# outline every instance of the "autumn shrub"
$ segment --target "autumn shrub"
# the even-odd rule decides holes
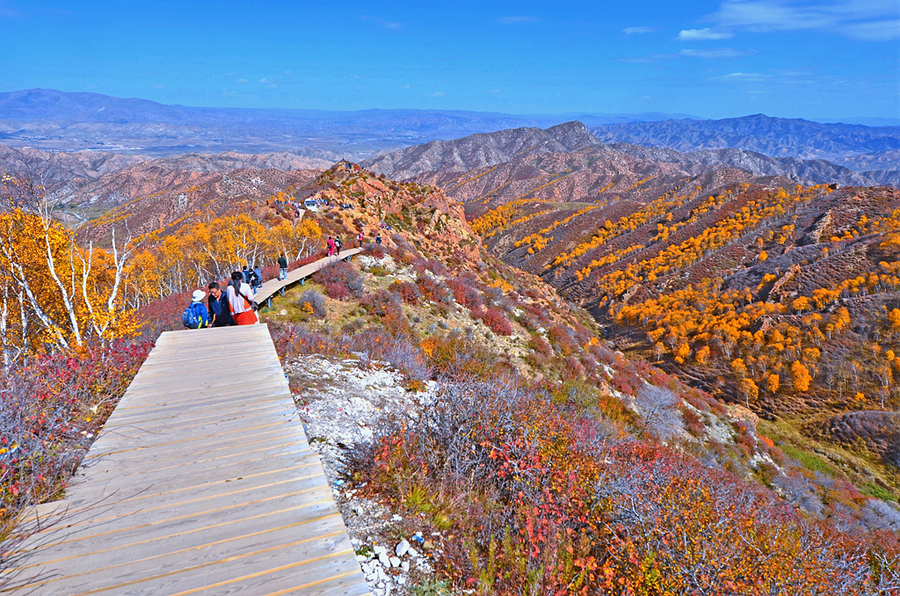
[[[512,335],[513,331],[511,324],[503,312],[499,309],[491,307],[483,310],[478,316],[485,324],[489,328],[498,335],[505,336]]]
[[[271,336],[277,352],[282,361],[299,355],[318,354],[337,356],[346,356],[349,352],[346,338],[323,332],[312,331],[303,325],[274,321],[270,321],[268,325]]]
[[[431,405],[382,429],[373,444],[354,453],[354,467],[362,470],[369,489],[402,507],[415,486],[415,527],[440,527],[452,535],[441,543],[435,566],[458,587],[485,593],[674,594],[862,594],[877,586],[879,593],[892,593],[900,587],[897,539],[889,534],[861,539],[796,514],[770,491],[752,485],[729,473],[707,467],[678,451],[639,441],[612,437],[591,418],[576,413],[568,396],[554,403],[508,380],[442,384]],[[837,486],[851,503],[857,496]]]
[[[701,415],[699,414],[692,408],[682,405],[680,408],[681,414],[687,431],[696,437],[704,439],[706,433],[705,424]]]
[[[430,379],[432,375],[427,363],[426,355],[420,346],[406,337],[394,335],[386,331],[369,329],[357,334],[349,341],[354,351],[365,352],[369,358],[386,362],[403,374],[407,386],[424,387],[424,382]]]
[[[330,297],[337,299],[345,299],[351,297],[358,299],[362,297],[364,292],[364,281],[362,275],[351,265],[343,261],[338,261],[314,273],[312,277],[313,281],[322,284]]]
[[[481,293],[469,283],[460,278],[449,279],[447,283],[450,288],[457,303],[471,310],[477,310],[483,307],[484,303]]]
[[[415,283],[395,281],[389,286],[388,290],[398,295],[403,302],[407,304],[414,305],[418,304],[421,294],[418,287]]]
[[[630,367],[622,367],[615,370],[612,379],[612,385],[619,391],[627,395],[636,395],[645,383],[635,373]]]
[[[553,324],[548,331],[548,335],[550,342],[559,354],[566,356],[570,355],[579,347],[573,338],[569,329],[563,325]]]
[[[325,318],[327,313],[325,305],[325,300],[323,296],[315,290],[310,289],[305,291],[297,300],[296,304],[299,309],[306,314],[320,319]]]
[[[423,348],[427,357],[429,366],[436,376],[451,379],[469,378],[488,379],[500,374],[505,374],[510,371],[511,365],[483,346],[473,342],[456,330],[446,334],[432,336]]]
[[[141,332],[143,337],[154,341],[162,332],[182,329],[184,328],[181,318],[182,312],[190,304],[192,290],[176,294],[150,302],[138,311],[141,324]]]
[[[0,523],[11,519],[26,506],[50,500],[59,496],[98,432],[124,393],[152,346],[149,340],[119,341],[103,346],[98,345],[86,346],[70,354],[55,353],[33,356],[26,366],[15,362],[0,374],[0,474]]]
[[[385,250],[383,246],[376,243],[366,244],[363,248],[363,254],[377,260],[383,259],[386,254]]]
[[[451,294],[447,287],[435,279],[426,275],[418,277],[416,284],[422,297],[433,302],[438,303],[449,301]]]

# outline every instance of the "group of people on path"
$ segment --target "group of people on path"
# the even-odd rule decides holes
[[[191,302],[182,315],[182,321],[185,327],[193,329],[254,324],[258,323],[256,312],[258,306],[255,301],[256,294],[262,285],[262,274],[258,265],[251,270],[248,263],[239,271],[233,271],[224,291],[218,281],[208,283],[208,293],[201,289],[193,292]],[[286,275],[288,265],[285,256],[281,255],[278,260],[280,269],[279,278]],[[208,305],[202,304],[205,297]]]
[[[185,327],[192,329],[254,324],[259,322],[256,313],[258,306],[255,300],[256,294],[262,286],[262,272],[258,264],[251,268],[247,263],[241,270],[232,272],[224,291],[218,281],[210,282],[207,287],[208,293],[201,289],[193,292],[191,302],[182,314],[182,321]],[[328,256],[340,255],[343,244],[339,238],[329,236],[327,240]],[[276,259],[279,268],[278,281],[286,280],[288,269],[288,261],[283,253]],[[362,247],[364,240],[364,232],[359,232],[357,239],[358,247]],[[376,244],[382,244],[381,234],[377,233],[375,239]],[[207,306],[202,303],[207,298]]]

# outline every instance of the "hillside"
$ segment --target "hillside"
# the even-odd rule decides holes
[[[298,217],[272,197],[249,197],[218,215],[179,219],[136,240],[123,271],[123,306],[113,319],[144,324],[119,330],[115,347],[42,353],[49,341],[76,341],[53,284],[36,284],[45,315],[58,318],[35,340],[19,327],[4,328],[4,339],[41,354],[34,365],[13,364],[13,382],[0,383],[0,398],[18,417],[4,419],[3,438],[15,448],[0,451],[3,511],[18,512],[29,502],[61,494],[66,477],[141,361],[135,335],[174,326],[190,291],[253,258],[286,252],[299,263],[320,256],[323,237],[382,236],[383,245],[369,244],[361,257],[325,268],[264,311],[315,449],[321,454],[373,592],[390,588],[402,594],[426,591],[559,592],[574,586],[588,595],[624,590],[654,594],[712,591],[754,592],[762,581],[766,592],[806,594],[848,586],[857,593],[889,592],[900,587],[896,535],[900,513],[892,498],[898,482],[891,469],[835,447],[786,420],[775,424],[697,387],[693,368],[669,374],[630,345],[631,358],[610,345],[589,313],[564,299],[576,286],[553,287],[490,253],[504,254],[477,220],[470,226],[461,203],[436,186],[385,178],[345,161],[292,186],[294,196],[322,199],[321,210]],[[89,288],[104,297],[113,284],[113,259],[95,249]],[[802,205],[824,196],[838,201],[840,191],[793,189],[794,196],[775,192],[771,200]],[[104,332],[102,312],[77,303],[76,321],[85,316],[84,335]],[[70,250],[71,232],[49,221],[60,255]],[[764,188],[748,186],[737,213],[768,196]],[[64,387],[47,387],[45,371],[68,370]],[[19,225],[35,217],[13,211],[2,213],[4,225]],[[41,251],[27,250],[12,257],[33,259],[34,276],[40,273]],[[97,358],[110,363],[128,361],[98,380]],[[840,427],[851,429],[876,423],[857,416]],[[79,277],[79,259],[58,260]],[[385,548],[412,554],[394,563]],[[6,176],[5,193],[24,187]],[[22,245],[40,241],[22,229]],[[768,294],[790,291],[789,279]],[[766,248],[778,260],[776,236]],[[846,214],[837,210],[832,216],[839,226]]]
[[[431,573],[448,585],[477,585],[501,592],[526,584],[544,592],[576,580],[563,552],[590,554],[628,582],[633,568],[610,552],[652,553],[670,591],[690,591],[685,569],[694,564],[706,570],[721,553],[722,573],[731,578],[734,562],[724,542],[735,522],[771,529],[770,507],[784,499],[813,519],[837,515],[852,527],[896,528],[895,507],[866,494],[890,499],[898,481],[888,467],[851,458],[830,460],[834,450],[759,418],[740,405],[726,405],[679,381],[680,370],[669,376],[641,358],[631,360],[608,348],[584,311],[569,306],[550,287],[484,253],[476,241],[467,259],[433,246],[435,228],[426,210],[413,215],[411,197],[428,204],[447,204],[447,223],[460,209],[437,188],[385,180],[350,165],[326,171],[309,190],[324,186],[335,204],[350,207],[325,214],[325,221],[345,227],[341,237],[368,226],[372,208],[389,213],[388,248],[371,247],[368,255],[319,275],[264,313],[267,320],[285,326],[276,342],[291,373],[308,424],[332,476],[371,580],[401,591],[407,581],[424,582],[423,576],[379,562],[379,548],[393,549],[403,535],[415,548],[418,535]],[[683,548],[663,546],[666,535],[695,536],[708,526],[709,514],[720,530],[697,539],[717,546],[688,564],[680,558]],[[621,508],[631,501],[642,516],[653,510],[657,531],[639,532]],[[793,583],[774,589],[800,593],[813,583],[803,565],[794,568]],[[606,506],[632,547],[625,547],[601,528]],[[761,516],[739,522],[726,511],[735,498],[754,500],[737,510]],[[585,486],[597,473],[610,488],[600,497]],[[790,551],[793,562],[800,553],[778,541],[769,543],[776,559]],[[340,380],[353,387],[367,382],[380,387],[364,394],[334,386]],[[605,581],[599,571],[586,593],[603,593]],[[553,573],[528,577],[527,569],[554,569]],[[709,503],[710,512],[697,512],[689,503]],[[592,539],[613,551],[592,551]],[[416,392],[404,397],[398,385]]]
[[[772,158],[734,149],[689,153],[619,144],[568,152],[515,155],[508,161],[462,173],[453,168],[461,159],[441,162],[436,151],[405,149],[391,159],[371,163],[400,165],[405,172],[420,171],[416,179],[443,186],[449,196],[465,203],[468,217],[490,252],[508,263],[542,277],[568,299],[589,309],[619,348],[648,359],[725,401],[745,404],[764,417],[771,432],[815,449],[833,471],[882,477],[896,485],[897,434],[892,430],[900,398],[894,389],[894,353],[899,349],[890,316],[899,306],[895,273],[898,256],[893,249],[900,193],[892,187],[821,185],[796,185],[791,167],[823,168],[820,180],[843,171],[843,181],[859,182],[859,175],[824,162]],[[479,154],[472,137],[455,147]],[[453,155],[445,142],[440,154]]]

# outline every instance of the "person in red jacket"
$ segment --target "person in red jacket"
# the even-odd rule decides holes
[[[245,325],[258,323],[258,319],[256,313],[252,307],[252,303],[253,293],[250,285],[243,281],[243,276],[240,271],[236,271],[231,274],[232,281],[227,288],[226,293],[232,317],[237,325]]]

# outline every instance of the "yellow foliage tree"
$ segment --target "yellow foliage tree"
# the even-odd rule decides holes
[[[802,393],[808,391],[812,378],[807,368],[801,361],[794,361],[791,366],[791,371],[794,389],[798,392]]]

